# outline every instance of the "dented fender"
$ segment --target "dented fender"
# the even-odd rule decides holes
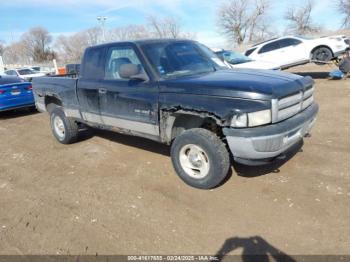
[[[161,139],[163,142],[170,143],[172,139],[172,129],[177,117],[187,115],[203,118],[211,118],[219,127],[226,127],[230,126],[232,117],[237,114],[243,112],[251,112],[263,110],[271,107],[271,102],[262,100],[250,100],[239,98],[223,97],[189,94],[167,93],[161,93],[159,96],[160,124],[160,129]]]

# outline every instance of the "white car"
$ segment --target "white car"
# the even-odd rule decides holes
[[[255,69],[276,70],[280,70],[280,66],[276,64],[271,62],[259,61],[254,60],[242,54],[232,51],[224,50],[220,50],[215,52],[218,57],[223,61],[227,63],[230,68],[244,68]]]
[[[314,62],[320,64],[327,62],[335,58],[344,53],[349,46],[349,40],[344,36],[338,36],[324,37],[313,39],[311,38],[291,36],[284,37],[273,39],[256,45],[246,51],[245,54],[254,60],[272,62],[278,64],[283,69],[298,65]]]
[[[38,77],[42,77],[46,75],[43,73],[38,72],[30,68],[21,68],[19,69],[14,69],[8,70],[4,72],[6,75],[15,76],[19,77],[26,80],[30,80],[33,78]]]

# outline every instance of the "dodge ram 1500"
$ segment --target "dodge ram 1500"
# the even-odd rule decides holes
[[[179,177],[191,186],[204,189],[216,187],[225,179],[231,166],[231,160],[251,165],[270,161],[282,155],[307,135],[315,122],[319,107],[314,100],[314,83],[311,78],[275,71],[236,69],[228,69],[213,52],[198,42],[186,40],[141,40],[137,41],[110,43],[87,48],[83,57],[79,78],[57,77],[47,77],[33,79],[34,94],[37,108],[50,114],[52,133],[60,143],[67,144],[77,141],[79,130],[82,125],[97,128],[101,128],[143,137],[171,145],[171,156],[174,167]]]

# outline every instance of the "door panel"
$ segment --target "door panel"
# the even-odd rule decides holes
[[[279,41],[280,48],[281,52],[281,55],[285,57],[286,64],[291,64],[298,63],[307,59],[306,57],[305,59],[305,49],[303,44],[300,40],[293,38],[286,38]]]
[[[100,94],[100,107],[103,123],[109,126],[126,129],[152,135],[159,135],[158,118],[158,87],[149,81],[145,82],[138,80],[133,80],[123,79],[119,76],[118,71],[123,64],[132,63],[137,65],[143,70],[138,54],[134,47],[128,46],[120,46],[112,47],[107,53],[105,79],[101,81],[99,86]]]
[[[78,83],[77,93],[79,101],[81,113],[82,113],[83,119],[89,122],[101,124],[102,120],[100,110],[100,99],[98,87],[100,86],[100,81],[96,80],[86,80],[80,79]]]
[[[280,48],[279,41],[274,41],[263,46],[258,52],[257,56],[257,60],[259,60],[274,63],[279,65],[283,65],[285,62]]]
[[[100,109],[100,97],[99,92],[100,82],[104,74],[104,60],[105,48],[92,48],[87,50],[83,60],[84,65],[82,75],[82,77],[78,80],[77,87],[77,94],[79,102],[81,112],[84,120],[92,123],[103,124]]]

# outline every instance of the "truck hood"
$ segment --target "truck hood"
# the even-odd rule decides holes
[[[196,95],[218,96],[225,97],[231,97],[247,99],[262,100],[271,100],[269,99],[284,97],[302,90],[310,86],[314,83],[311,77],[303,77],[285,72],[264,70],[236,69],[231,70],[221,70],[207,74],[164,80],[160,81],[160,92],[165,93],[191,94]]]

